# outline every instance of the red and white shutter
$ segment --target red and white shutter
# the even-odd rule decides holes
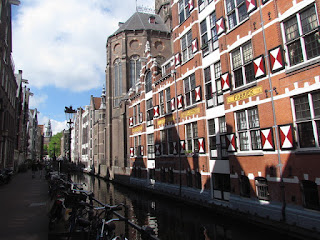
[[[157,156],[161,155],[161,153],[160,144],[155,144],[155,155]]]
[[[189,0],[188,2],[188,6],[190,13],[192,11],[194,7],[194,3],[193,0]]]
[[[180,53],[177,53],[175,56],[175,64],[176,66],[180,65],[181,61],[181,57]]]
[[[181,154],[185,154],[185,141],[184,140],[180,140],[180,152]]]
[[[129,120],[129,125],[132,126],[133,126],[133,117],[130,117]]]
[[[197,86],[195,89],[195,100],[196,102],[201,101],[201,86]]]
[[[228,90],[230,87],[230,74],[227,72],[221,75],[221,80],[222,90]]]
[[[198,145],[199,153],[205,153],[205,143],[204,138],[198,138]]]
[[[142,123],[143,121],[143,113],[141,113],[143,112],[139,113],[139,123]]]
[[[246,4],[247,12],[248,14],[257,8],[256,1],[254,0],[246,0]]]
[[[172,98],[171,101],[171,110],[174,111],[175,109],[175,98]]]
[[[134,155],[134,148],[132,146],[130,149],[130,157],[133,157]]]
[[[283,53],[281,45],[271,50],[269,50],[270,62],[271,70],[273,73],[278,71],[284,69],[285,66],[283,57]]]
[[[266,76],[266,71],[265,69],[264,56],[262,55],[258,57],[253,60],[254,70],[255,78],[258,79],[258,78]]]
[[[177,148],[177,142],[173,142],[173,154],[176,155],[178,153]]]
[[[225,32],[225,25],[224,18],[221,17],[221,18],[216,21],[216,27],[217,35],[219,35],[224,32]]]
[[[155,106],[154,107],[154,117],[159,117],[159,106],[157,105]]]
[[[183,107],[183,97],[184,96],[180,95],[178,96],[177,97],[177,108],[179,109]]]
[[[236,147],[235,134],[233,133],[231,134],[226,135],[226,139],[227,149],[228,152],[232,152],[236,151]]]
[[[262,128],[261,133],[262,149],[265,150],[274,150],[274,144],[273,137],[272,128],[266,128],[268,129],[263,129]]]
[[[280,138],[281,149],[290,149],[294,148],[293,128],[292,126],[293,125],[282,125],[284,126],[279,126]]]
[[[141,156],[144,156],[144,147],[142,146],[140,146],[140,152]]]
[[[198,51],[198,41],[196,37],[192,42],[192,52],[195,53]]]

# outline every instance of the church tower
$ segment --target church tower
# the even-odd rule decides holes
[[[51,139],[52,135],[52,132],[51,123],[50,119],[49,119],[47,128],[45,133],[45,137]]]

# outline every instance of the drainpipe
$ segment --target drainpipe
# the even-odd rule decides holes
[[[282,216],[282,221],[286,222],[286,213],[285,211],[286,207],[285,192],[285,188],[283,178],[283,165],[281,162],[280,147],[279,136],[279,132],[278,130],[276,117],[274,100],[273,93],[273,88],[271,78],[269,62],[267,58],[269,58],[268,52],[267,49],[265,32],[263,19],[262,14],[261,4],[260,1],[257,1],[259,5],[260,18],[263,37],[265,53],[266,63],[267,67],[266,68],[268,72],[268,76],[270,97],[272,106],[273,116],[273,121],[274,125],[273,127],[275,131],[276,145],[277,147],[278,165],[280,177],[280,188],[282,204],[282,208],[281,212]]]
[[[175,69],[170,71],[173,76],[175,85],[175,101],[176,119],[177,129],[178,137],[178,141],[177,148],[179,159],[179,195],[181,198],[182,194],[182,167],[181,152],[179,128],[179,121],[178,108],[177,91],[176,75],[177,71]]]

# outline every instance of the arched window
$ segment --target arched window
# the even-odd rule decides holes
[[[152,90],[152,80],[151,71],[148,71],[145,79],[145,89],[146,93]]]
[[[141,62],[139,60],[139,56],[137,55],[133,55],[130,60],[129,73],[129,88],[134,87],[140,76],[141,64]]]
[[[114,106],[116,107],[118,106],[120,102],[120,98],[122,94],[122,67],[120,59],[117,59],[114,64]]]

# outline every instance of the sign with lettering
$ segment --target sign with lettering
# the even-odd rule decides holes
[[[142,132],[142,126],[138,126],[132,129],[132,134],[139,132]]]
[[[200,108],[198,107],[196,108],[194,108],[186,111],[181,114],[182,119],[183,118],[192,116],[200,113]]]
[[[227,98],[227,104],[228,104],[242,100],[247,99],[247,98],[261,94],[263,91],[262,86],[258,86],[238,93],[232,95],[228,97]]]
[[[159,119],[157,122],[158,125],[165,125],[163,124],[168,123],[171,122],[172,124],[175,119],[176,118],[172,115],[170,116],[169,116]]]

